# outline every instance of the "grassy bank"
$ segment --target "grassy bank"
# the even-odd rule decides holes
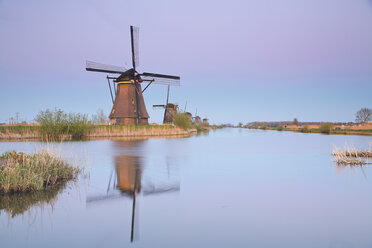
[[[14,152],[7,152],[0,156],[0,194],[16,193],[38,191],[58,184],[62,182],[76,178],[80,170],[76,167],[73,167],[62,159],[49,152],[44,151],[33,154],[28,154]]]
[[[306,133],[315,133],[334,134],[355,135],[368,135],[366,136],[372,135],[372,129],[346,129],[334,128],[324,127],[314,128],[310,128],[306,126],[301,126],[297,128],[286,128],[282,126],[275,127],[259,126],[251,126],[245,128],[252,129],[270,130],[283,131],[299,132]]]
[[[33,125],[35,126],[0,126],[0,139],[4,140],[25,139],[35,139],[52,141],[55,140],[63,140],[89,138],[87,139],[118,137],[133,137],[156,136],[174,136],[183,135],[181,136],[189,135],[189,131],[181,128],[170,125],[155,125],[133,126],[124,126],[92,125],[86,125],[84,128],[83,135],[76,137],[68,133],[63,133],[52,135],[45,135],[45,133],[42,126]]]
[[[188,131],[181,128],[170,125],[153,125],[133,126],[129,126],[115,125],[113,126],[93,126],[87,134],[86,138],[119,137],[137,137],[160,136],[175,136],[179,135],[182,136],[189,135]]]
[[[41,139],[42,137],[40,130],[40,126],[30,125],[26,126],[22,125],[19,125],[15,126],[0,126],[0,139]]]

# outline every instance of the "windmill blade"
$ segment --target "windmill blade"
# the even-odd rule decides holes
[[[174,183],[176,184],[168,185],[160,185],[162,186],[149,185],[143,189],[143,193],[146,197],[146,195],[157,194],[163,193],[174,192],[180,191],[180,187],[179,183]]]
[[[116,192],[118,193],[113,193],[104,195],[88,196],[86,199],[86,203],[88,204],[102,201],[118,199],[124,197],[128,196],[123,194]]]
[[[164,108],[167,106],[163,104],[164,105],[153,105],[153,108]]]
[[[180,80],[180,77],[178,76],[169,75],[163,74],[151,73],[143,72],[141,75],[149,77],[159,78],[170,79],[176,80]]]
[[[146,76],[142,74],[141,79],[147,81],[152,81],[153,79],[153,84],[167,85],[174,86],[180,86],[180,80],[179,76],[178,79],[168,78],[159,77],[151,76]]]
[[[133,68],[136,69],[139,65],[139,28],[134,26],[131,26],[130,28],[131,34],[131,38],[132,56],[132,60]]]
[[[86,70],[89,71],[101,72],[108,73],[121,74],[128,70],[124,67],[116,66],[104,64],[91,61],[86,61]]]

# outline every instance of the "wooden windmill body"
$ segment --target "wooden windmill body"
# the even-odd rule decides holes
[[[121,74],[117,77],[107,76],[108,83],[110,90],[113,106],[109,116],[111,124],[122,125],[147,125],[149,117],[145,104],[143,93],[152,83],[159,84],[178,86],[180,82],[180,77],[176,76],[146,72],[140,73],[137,72],[135,67],[139,65],[138,52],[138,28],[132,26],[130,27],[131,37],[132,59],[133,68],[128,70],[123,67],[107,65],[104,64],[87,61],[86,68],[87,71],[103,72],[110,74]],[[148,82],[147,86],[142,90],[141,83]],[[113,84],[113,91],[111,84]]]

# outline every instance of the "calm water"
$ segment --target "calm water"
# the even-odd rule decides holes
[[[204,135],[178,139],[106,140],[54,144],[53,149],[61,152],[70,159],[90,169],[90,177],[63,186],[53,191],[21,198],[0,198],[0,247],[217,247],[372,247],[372,167],[339,168],[333,163],[330,154],[334,145],[343,146],[345,142],[358,148],[368,148],[372,141],[372,137],[360,136],[327,135],[238,129],[223,129]],[[0,152],[15,149],[19,151],[31,152],[46,145],[38,142],[0,142]]]

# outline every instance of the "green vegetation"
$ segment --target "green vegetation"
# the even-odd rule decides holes
[[[45,189],[46,188],[57,184],[61,182],[76,178],[80,170],[79,168],[70,166],[67,162],[57,157],[53,154],[45,151],[33,154],[28,154],[14,152],[7,152],[0,156],[0,194],[27,192]]]
[[[282,131],[283,130],[283,126],[281,125],[280,124],[277,128],[278,131]]]
[[[193,124],[192,127],[193,128],[197,130],[198,132],[202,131],[202,126],[199,122],[198,124]]]
[[[300,130],[302,132],[306,133],[311,132],[311,131],[307,125],[303,126]]]
[[[330,134],[333,128],[333,124],[329,122],[325,123],[324,123],[320,125],[319,129],[321,133],[325,133]]]
[[[185,130],[190,128],[191,126],[191,122],[189,116],[185,113],[177,113],[174,117],[174,124],[178,127],[183,128]]]
[[[87,115],[82,114],[78,113],[66,113],[60,109],[56,109],[52,111],[48,109],[47,110],[39,112],[35,119],[40,125],[40,132],[43,138],[49,140],[62,139],[66,137],[79,138],[83,137],[89,130],[90,125],[89,124]]]
[[[260,126],[260,129],[265,130],[268,128],[267,124],[262,124],[264,125]]]

